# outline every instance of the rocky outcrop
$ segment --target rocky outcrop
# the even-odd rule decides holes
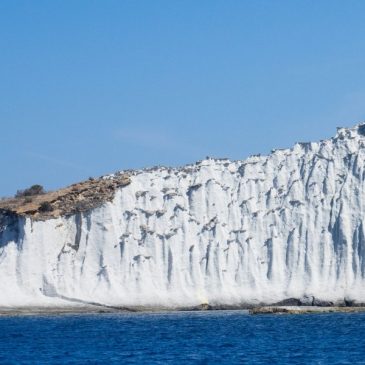
[[[294,306],[265,306],[263,307],[258,307],[250,309],[249,313],[254,315],[263,314],[303,314],[326,313],[348,313],[365,312],[365,307],[341,307],[331,306],[325,307],[317,306],[319,307],[313,306],[300,307]]]
[[[128,175],[123,173],[106,176],[98,178],[91,178],[86,181],[74,184],[68,187],[55,191],[37,195],[20,197],[7,199],[0,201],[0,215],[5,216],[14,215],[32,218],[34,220],[44,220],[64,216],[69,216],[77,213],[89,211],[113,199],[116,190],[128,185],[130,182]]]

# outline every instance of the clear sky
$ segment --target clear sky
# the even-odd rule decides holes
[[[323,1],[197,0],[93,1],[72,0],[32,1],[2,0],[0,4],[0,120],[1,166],[0,195],[9,195],[34,183],[41,183],[48,189],[54,189],[83,179],[127,168],[137,168],[155,165],[183,165],[209,156],[242,159],[253,153],[268,153],[272,148],[289,147],[297,141],[319,140],[334,135],[336,126],[351,126],[365,118],[365,1]]]

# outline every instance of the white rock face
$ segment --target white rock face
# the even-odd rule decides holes
[[[180,307],[204,304],[217,305],[270,304],[294,297],[310,305],[314,300],[340,302],[345,300],[365,303],[365,125],[349,129],[340,129],[334,138],[317,143],[296,144],[292,149],[278,150],[267,156],[255,156],[243,161],[216,160],[210,159],[179,169],[160,168],[133,172],[130,185],[118,190],[113,201],[89,212],[69,217],[32,222],[29,218],[7,218],[0,234],[0,306],[49,305],[65,305],[79,303],[97,303],[116,306],[147,306]]]

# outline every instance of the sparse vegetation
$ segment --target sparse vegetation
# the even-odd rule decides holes
[[[45,194],[45,191],[42,185],[36,184],[34,186],[33,184],[30,188],[22,190],[18,190],[15,196],[15,197],[19,198],[20,197],[25,197],[34,196],[38,195]]]
[[[45,201],[46,202],[42,202],[39,207],[39,211],[44,212],[42,213],[47,212],[51,212],[53,209],[52,205],[49,202]]]
[[[15,197],[0,200],[0,210],[10,212],[22,216],[28,216],[35,220],[42,220],[50,218],[68,215],[89,210],[101,205],[105,202],[113,200],[115,190],[130,184],[130,178],[125,174],[121,174],[111,178],[107,178],[102,177],[77,183],[56,191],[46,193],[41,185],[34,185],[27,189],[18,191]]]

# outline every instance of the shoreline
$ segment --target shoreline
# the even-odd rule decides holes
[[[365,306],[281,306],[273,305],[249,307],[245,306],[219,306],[215,307],[204,305],[203,306],[174,308],[152,307],[133,307],[129,308],[123,307],[111,307],[93,306],[88,306],[40,307],[0,307],[0,317],[30,316],[67,315],[127,314],[165,313],[194,312],[234,311],[245,311],[250,315],[264,315],[303,314],[336,313],[354,313],[365,312]]]
[[[313,306],[265,306],[253,308],[249,310],[249,314],[253,315],[272,314],[305,314],[328,313],[352,313],[365,312],[365,306],[355,306],[351,307],[351,306],[346,307],[332,306],[327,307]]]

